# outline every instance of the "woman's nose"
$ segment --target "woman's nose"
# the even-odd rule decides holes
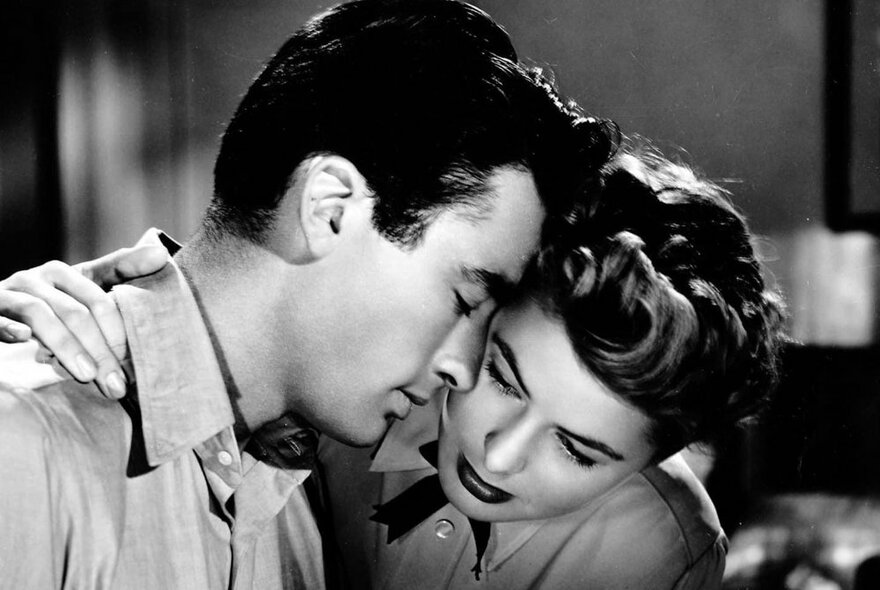
[[[486,435],[484,443],[484,465],[489,472],[498,474],[509,475],[522,471],[526,465],[532,436],[527,425],[520,421],[514,421],[504,427],[493,430]]]

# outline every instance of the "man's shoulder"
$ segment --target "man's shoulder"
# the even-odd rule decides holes
[[[16,388],[37,389],[67,380],[70,376],[51,355],[33,339],[24,343],[10,344],[0,343],[0,384],[6,389]]]
[[[122,452],[126,450],[131,421],[118,402],[106,400],[94,384],[83,384],[76,381],[55,363],[41,362],[39,348],[31,343],[12,345],[0,345],[0,436],[5,442],[0,452],[26,453],[31,446],[39,444],[43,451],[48,448],[60,456],[75,452],[80,459],[92,454],[100,455],[103,461],[117,448]]]
[[[0,345],[0,516],[8,542],[0,544],[0,553],[20,556],[0,565],[0,577],[15,587],[56,587],[65,578],[77,587],[108,587],[126,523],[126,499],[129,487],[127,473],[132,436],[131,422],[120,403],[105,399],[94,385],[77,383],[60,368],[38,362],[29,346],[10,350]]]

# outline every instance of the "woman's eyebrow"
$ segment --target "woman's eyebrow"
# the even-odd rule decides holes
[[[562,427],[558,427],[560,432],[586,446],[600,452],[615,461],[624,461],[625,459],[622,455],[609,446],[595,439],[576,434]]]

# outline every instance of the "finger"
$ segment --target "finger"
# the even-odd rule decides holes
[[[42,281],[31,281],[26,277],[21,278],[18,285],[14,285],[9,288],[30,293],[43,299],[51,293],[48,283],[80,303],[88,309],[102,334],[103,340],[117,359],[122,360],[127,352],[127,338],[125,332],[123,319],[112,297],[89,279],[64,263],[54,261],[41,266]],[[92,346],[90,342],[83,342],[86,348],[101,365],[100,359],[95,354],[104,354],[105,346]],[[46,299],[57,315],[61,316],[60,310],[51,304],[54,300]],[[65,298],[58,299],[62,304],[69,303]]]
[[[17,292],[33,296],[44,301],[50,307],[53,317],[37,304],[32,307],[38,325],[23,317],[14,318],[30,324],[34,336],[52,351],[61,364],[80,380],[87,381],[97,379],[99,388],[111,399],[122,398],[126,392],[126,379],[117,359],[123,359],[127,351],[126,338],[122,318],[111,297],[97,285],[63,262],[51,261],[39,267],[17,273],[0,283],[0,288],[8,289],[0,293]],[[7,316],[17,312],[9,308]],[[28,300],[18,300],[29,305]]]
[[[31,337],[32,333],[29,327],[25,325],[5,317],[0,316],[0,342],[9,343],[17,343],[26,341]],[[0,314],[4,305],[0,302]],[[2,300],[3,293],[0,293],[0,301]]]
[[[168,252],[163,247],[154,245],[144,245],[131,248],[124,248],[94,260],[76,265],[74,268],[79,271],[82,275],[98,284],[103,289],[107,289],[124,281],[154,273],[164,267],[170,259]]]
[[[39,285],[33,294],[46,302],[78,341],[96,367],[96,379],[99,387],[108,398],[117,399],[125,396],[126,390],[124,374],[113,349],[106,339],[107,330],[117,333],[113,336],[120,348],[125,348],[125,335],[123,323],[118,310],[110,297],[91,282],[81,278],[86,284],[76,286],[78,293],[76,300],[63,290],[71,286],[59,283],[55,287]],[[80,366],[84,361],[80,358],[66,359],[57,353],[55,354],[66,368],[71,362]],[[90,288],[93,292],[86,297],[82,297],[82,291]],[[33,330],[36,337],[41,340],[41,334],[35,325]]]
[[[87,382],[94,380],[97,375],[97,366],[79,341],[57,315],[46,301],[28,293],[13,291],[1,291],[0,296],[0,307],[6,317],[30,326],[35,337],[45,346],[52,351],[61,363],[78,381]]]

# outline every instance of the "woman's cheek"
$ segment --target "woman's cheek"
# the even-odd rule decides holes
[[[463,451],[470,455],[481,450],[482,443],[493,422],[493,416],[492,408],[485,403],[484,395],[477,390],[466,393],[451,393],[448,401],[447,408],[448,422],[446,426],[448,433],[453,435],[459,441]]]

